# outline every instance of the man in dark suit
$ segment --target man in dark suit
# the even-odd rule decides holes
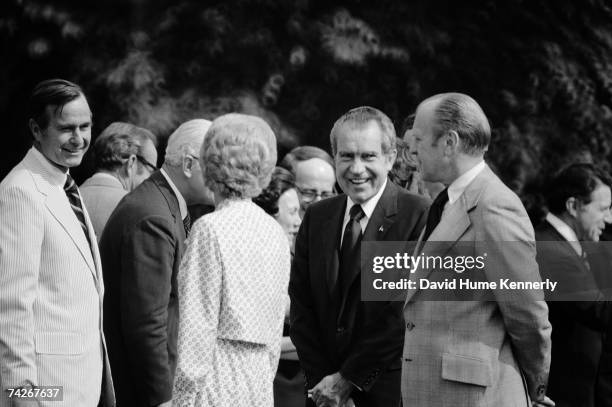
[[[100,241],[104,279],[107,288],[104,309],[108,313],[104,321],[104,330],[108,338],[109,355],[119,406],[170,406],[177,356],[178,305],[176,279],[190,223],[187,206],[194,203],[212,204],[211,196],[204,185],[202,172],[197,157],[210,121],[198,119],[183,123],[168,139],[164,165],[121,201],[107,223]]]
[[[547,297],[552,327],[552,354],[548,390],[550,396],[558,406],[589,407],[595,406],[595,388],[599,373],[603,334],[608,326],[612,310],[609,302],[605,301],[597,283],[596,272],[602,263],[602,253],[598,252],[596,245],[586,245],[584,241],[597,241],[606,224],[610,221],[611,179],[605,172],[590,164],[574,164],[561,171],[549,184],[547,203],[550,212],[543,223],[536,228],[536,239],[538,243],[537,258],[542,276],[558,282],[558,288]],[[608,266],[604,272],[610,272]]]
[[[400,398],[400,361],[403,339],[402,302],[360,302],[360,276],[361,270],[359,250],[361,241],[403,241],[416,240],[424,225],[428,204],[426,199],[406,192],[387,180],[387,175],[395,159],[395,131],[389,118],[379,110],[369,107],[359,107],[349,111],[335,123],[330,135],[332,150],[336,165],[336,178],[344,194],[313,204],[306,211],[297,239],[289,289],[291,300],[291,321],[290,334],[306,376],[309,398],[308,404],[320,407],[349,405],[351,399],[357,407],[398,406]]]

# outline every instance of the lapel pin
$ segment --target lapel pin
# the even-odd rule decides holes
[[[380,232],[383,232],[384,231],[384,227],[383,226],[379,226],[381,227],[377,230]]]

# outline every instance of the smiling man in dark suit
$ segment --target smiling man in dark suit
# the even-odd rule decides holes
[[[291,298],[291,337],[297,349],[301,363],[306,375],[310,401],[319,407],[342,406],[350,399],[359,407],[370,406],[394,406],[400,403],[400,359],[403,340],[402,302],[362,302],[360,296],[360,276],[361,270],[359,250],[361,241],[401,241],[416,240],[424,225],[428,204],[426,199],[406,192],[387,180],[387,175],[395,159],[395,131],[389,117],[373,107],[360,107],[351,110],[336,121],[330,135],[332,150],[336,165],[336,178],[344,194],[311,205],[306,212],[297,239],[289,289]]]

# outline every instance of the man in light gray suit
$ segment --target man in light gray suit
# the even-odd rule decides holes
[[[80,186],[80,191],[87,209],[90,215],[94,230],[99,241],[107,221],[121,199],[147,178],[156,170],[157,154],[154,135],[150,131],[128,123],[120,122],[113,122],[98,136],[93,145],[93,155],[97,171]]]
[[[551,405],[545,393],[550,361],[551,333],[547,307],[541,290],[500,291],[473,291],[466,301],[442,301],[458,293],[452,292],[436,298],[417,285],[408,291],[404,312],[406,326],[402,370],[402,397],[404,406],[464,406],[475,407],[526,406],[532,404]],[[534,231],[521,201],[510,189],[506,187],[483,161],[490,139],[490,126],[484,113],[475,100],[465,94],[447,93],[428,98],[418,106],[413,129],[416,138],[418,159],[421,163],[423,180],[447,185],[431,206],[425,230],[419,240],[417,253],[425,256],[456,252],[460,246],[467,247],[470,255],[487,257],[482,275],[486,281],[499,281],[502,277],[515,281],[540,281],[535,255]],[[450,274],[420,267],[410,279],[442,279]]]
[[[17,394],[32,392],[42,406],[83,407],[114,406],[114,396],[102,329],[102,302],[104,289],[99,254],[92,226],[76,185],[70,176],[69,169],[79,165],[90,143],[92,116],[86,99],[79,85],[59,79],[40,82],[31,94],[29,127],[35,142],[25,157],[0,184],[0,407],[32,405],[32,401],[20,400],[13,389],[24,389]],[[63,387],[62,401],[47,401],[48,392],[37,392],[37,386]]]

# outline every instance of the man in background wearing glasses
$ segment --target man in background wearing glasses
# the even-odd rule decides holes
[[[148,130],[128,123],[120,122],[114,122],[107,127],[97,138],[93,146],[93,156],[96,172],[80,186],[80,192],[90,216],[96,236],[99,242],[103,230],[112,212],[123,197],[150,176],[156,169],[157,156],[155,136]]]
[[[328,153],[321,149],[313,146],[301,146],[293,149],[286,155],[279,165],[292,172],[296,180],[296,187],[300,204],[300,217],[303,217],[307,207],[313,203],[336,195],[334,186],[335,182],[334,162],[332,158]]]

